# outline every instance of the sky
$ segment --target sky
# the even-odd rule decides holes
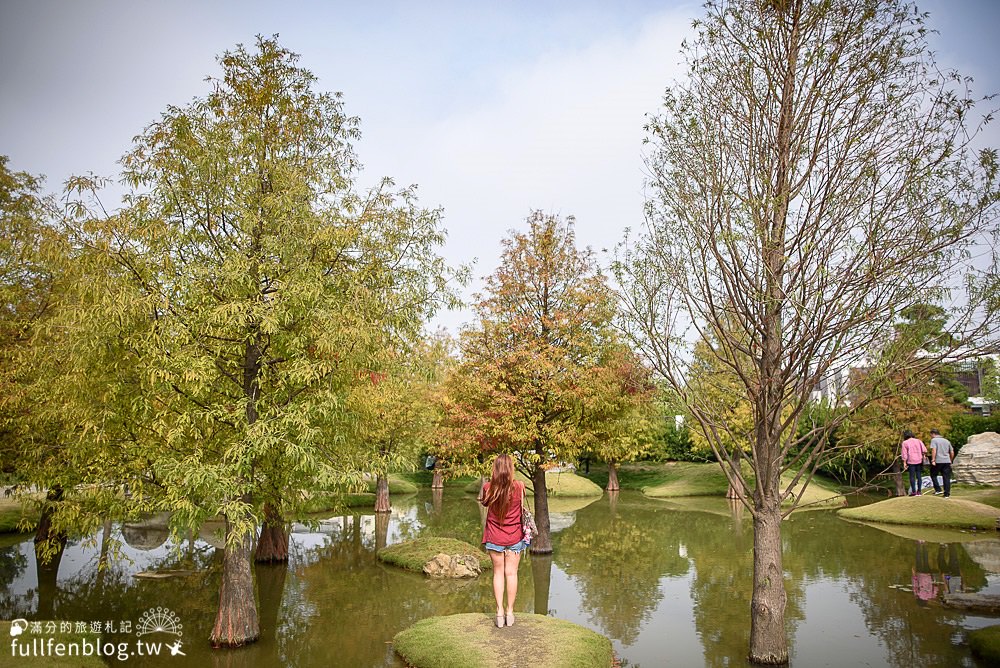
[[[533,209],[575,218],[578,245],[611,250],[627,229],[643,225],[644,181],[643,142],[645,117],[658,111],[665,87],[682,75],[681,40],[692,35],[691,22],[703,13],[700,3],[671,0],[452,2],[271,2],[215,0],[0,0],[0,155],[10,156],[9,168],[45,176],[47,189],[57,193],[68,176],[90,172],[115,178],[118,158],[128,150],[134,137],[171,105],[182,105],[210,91],[204,77],[220,73],[215,57],[241,43],[252,46],[256,35],[279,35],[280,44],[302,55],[299,63],[318,76],[317,91],[342,91],[346,113],[360,117],[362,138],[355,146],[364,167],[362,186],[389,175],[401,186],[416,184],[422,206],[443,209],[448,238],[443,254],[454,266],[475,261],[474,277],[489,275],[498,265],[501,239],[520,228]],[[977,94],[1000,91],[1000,0],[926,0],[919,7],[928,12],[939,63],[973,77]],[[472,317],[468,309],[438,315],[433,324],[455,331]],[[467,300],[482,286],[478,279],[463,292]],[[1000,134],[993,126],[989,143],[1000,146]]]

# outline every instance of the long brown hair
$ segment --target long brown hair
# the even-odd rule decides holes
[[[500,454],[494,459],[490,481],[490,487],[483,497],[482,504],[489,508],[496,505],[497,518],[505,518],[508,510],[511,499],[515,492],[513,459],[507,454]]]

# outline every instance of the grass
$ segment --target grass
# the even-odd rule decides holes
[[[397,474],[390,474],[388,477],[388,486],[390,495],[401,494],[409,494],[418,492],[418,486],[414,483]],[[368,482],[368,493],[375,493],[377,481],[373,479]]]
[[[613,656],[611,641],[595,632],[564,620],[541,615],[518,613],[514,627],[500,629],[495,627],[492,616],[480,613],[467,613],[424,619],[396,635],[393,640],[394,649],[412,668],[505,668],[513,666],[544,666],[548,668],[610,668]]]
[[[0,533],[19,533],[18,525],[24,515],[24,509],[20,500],[14,497],[0,496]],[[33,527],[38,518],[32,518],[31,525]]]
[[[671,462],[663,464],[646,464],[641,472],[643,479],[655,483],[640,488],[645,495],[655,498],[669,498],[699,496],[725,496],[729,487],[728,481],[720,466],[716,463]],[[830,487],[828,483],[817,478],[813,478],[799,502],[800,507],[816,508],[844,505],[845,501],[838,491]],[[743,470],[749,484],[753,484],[753,476],[746,465]],[[782,476],[782,485],[787,486],[793,478],[787,474]]]
[[[1000,624],[979,629],[968,632],[968,642],[973,654],[987,661],[992,665],[1000,665]]]
[[[837,514],[847,519],[905,525],[949,527],[959,529],[994,529],[1000,514],[1000,509],[985,504],[954,496],[948,499],[930,494],[917,497],[895,497],[867,505],[839,510]]]
[[[491,561],[488,555],[479,547],[457,539],[441,537],[426,537],[392,545],[379,550],[377,554],[378,559],[386,563],[417,572],[422,572],[424,564],[440,553],[452,555],[457,554],[476,556],[483,569],[491,568]]]
[[[346,508],[363,507],[374,507],[376,496],[372,493],[331,494],[317,493],[306,500],[300,509],[290,519],[303,519],[306,515],[334,511],[339,511]]]
[[[728,489],[728,481],[720,466],[715,463],[669,462],[659,465],[661,469],[657,477],[654,470],[647,470],[644,477],[650,483],[639,488],[645,495],[656,498],[684,497],[689,496],[725,496]],[[620,472],[620,485],[622,476]]]
[[[997,508],[1000,508],[1000,488],[987,486],[975,486],[953,485],[951,490],[953,497],[959,497],[966,500],[973,501]]]
[[[419,487],[430,487],[433,480],[433,471],[422,469],[410,472],[399,472],[392,475],[399,479],[409,482]],[[449,478],[444,470],[445,475],[444,482],[445,487],[458,486],[464,486],[474,482],[478,482],[478,478],[471,476],[458,476],[453,478]]]
[[[546,476],[546,486],[549,497],[599,497],[603,495],[603,489],[590,480],[586,478],[571,472],[557,472],[547,471]],[[464,488],[467,493],[478,493],[480,482],[476,479]],[[531,481],[518,472],[516,478],[527,485],[526,490],[528,495],[532,495]]]
[[[0,668],[13,668],[27,666],[44,666],[54,668],[105,668],[105,663],[97,656],[56,656],[30,657],[12,656],[9,643],[13,639],[10,635],[11,621],[0,621],[0,638],[3,638],[7,646],[4,651],[0,652]],[[95,645],[100,639],[101,635],[90,633],[32,633],[26,630],[17,639],[26,646],[30,646],[33,639],[39,639],[40,643],[48,643],[48,638],[53,638],[55,643],[62,643],[66,644],[75,642],[79,648],[79,641],[85,638]]]

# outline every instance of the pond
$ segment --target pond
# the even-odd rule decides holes
[[[393,634],[428,616],[477,611],[494,612],[490,578],[441,583],[379,563],[375,548],[424,535],[443,535],[478,543],[482,514],[473,497],[457,489],[393,498],[393,511],[385,520],[365,511],[294,525],[290,564],[256,569],[262,639],[248,648],[216,652],[207,645],[217,599],[222,550],[209,529],[174,546],[155,517],[144,526],[110,527],[91,537],[70,541],[57,571],[36,568],[30,537],[0,537],[0,618],[54,619],[113,627],[104,640],[129,644],[127,665],[196,666],[403,666],[390,647]],[[523,560],[517,610],[557,616],[610,636],[623,666],[744,666],[748,646],[752,532],[748,513],[722,499],[653,500],[631,491],[584,501],[553,499],[554,555]],[[1000,543],[995,532],[960,534],[893,533],[839,519],[831,510],[798,512],[783,524],[783,545],[788,597],[787,620],[791,666],[979,666],[963,641],[966,631],[1000,622],[942,607],[939,597],[945,589],[1000,593]],[[136,656],[136,627],[156,609],[173,619],[182,635],[184,655]],[[106,569],[96,568],[102,551],[120,540],[121,556]],[[172,569],[181,573],[168,579],[148,579],[134,574],[155,569]]]

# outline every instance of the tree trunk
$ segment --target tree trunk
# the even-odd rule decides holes
[[[97,574],[95,584],[97,591],[103,594],[106,575],[108,568],[108,552],[112,527],[112,523],[110,519],[106,519],[103,523]]]
[[[443,481],[443,472],[439,470],[435,469],[433,473],[431,488],[434,489],[443,489],[444,486]]]
[[[549,611],[549,603],[552,559],[552,555],[537,555],[530,558],[534,590],[534,614],[543,615],[548,615]]]
[[[47,553],[48,559],[43,559],[41,554],[42,544],[36,543],[36,553],[37,607],[34,616],[39,619],[56,619],[57,609],[56,601],[58,596],[58,572],[65,545],[65,539],[55,542],[56,551]]]
[[[776,499],[765,499],[757,504],[754,520],[753,585],[751,608],[751,629],[749,662],[759,664],[779,665],[788,663],[787,643],[784,625],[784,618],[786,603],[786,593],[784,588],[780,529],[781,513],[780,502]]]
[[[389,491],[387,475],[383,474],[379,474],[377,479],[376,490],[375,512],[389,512],[391,508],[389,497]]]
[[[289,545],[289,537],[284,519],[278,506],[270,502],[265,502],[263,509],[264,519],[255,554],[255,561],[259,563],[283,563],[288,561]]]
[[[613,519],[617,516],[617,504],[619,497],[619,492],[609,492],[607,496],[608,496],[609,506],[610,512]]]
[[[901,464],[898,458],[892,462],[892,476],[895,484],[896,496],[906,496],[907,494],[904,483]]]
[[[234,538],[232,527],[227,517],[226,522],[226,546],[224,552],[222,578],[217,616],[210,640],[214,647],[237,647],[254,642],[261,635],[254,593],[254,585],[251,567],[253,544],[253,534],[247,534]]]
[[[61,553],[66,543],[66,537],[63,533],[54,531],[52,527],[52,517],[55,511],[55,505],[63,499],[64,491],[61,487],[55,486],[46,492],[46,501],[43,507],[34,539],[34,543],[36,547],[36,555],[41,553],[43,558],[48,551],[46,545],[51,542],[53,547]]]
[[[553,550],[551,540],[550,523],[547,500],[547,493],[545,475],[545,470],[540,466],[536,464],[532,477],[534,492],[534,517],[538,530],[538,535],[531,544],[530,549],[531,554],[551,554]]]
[[[618,478],[617,464],[614,462],[608,462],[609,477],[606,490],[609,492],[615,492],[620,490]]]

